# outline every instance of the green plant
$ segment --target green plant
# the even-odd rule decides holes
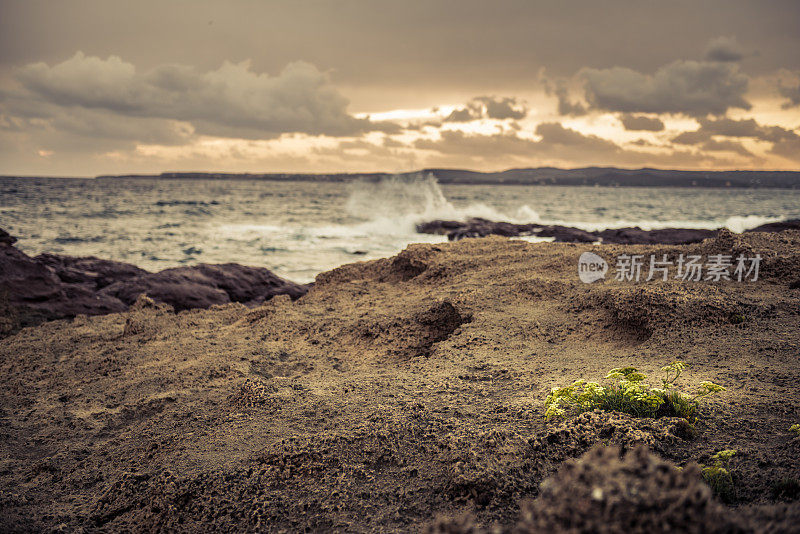
[[[717,452],[711,458],[713,465],[702,469],[702,477],[712,490],[723,502],[730,503],[735,500],[735,488],[732,476],[728,468],[730,460],[737,452],[734,448]]]
[[[705,380],[694,394],[688,394],[681,391],[676,387],[676,382],[687,366],[684,362],[676,361],[660,369],[665,375],[662,379],[662,387],[656,388],[646,382],[646,375],[633,367],[628,367],[612,369],[604,379],[609,382],[604,385],[579,379],[568,386],[552,388],[545,401],[545,418],[562,417],[596,409],[622,412],[638,417],[652,417],[675,416],[685,418],[691,422],[695,421],[700,399],[724,390],[726,388]]]
[[[794,433],[799,436],[800,436],[800,424],[794,424],[789,427],[789,431]]]
[[[731,314],[729,318],[729,322],[734,325],[738,325],[743,323],[745,322],[745,318],[743,315],[739,314]]]

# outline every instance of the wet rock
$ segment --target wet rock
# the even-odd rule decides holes
[[[0,251],[0,293],[2,297],[5,317],[3,333],[9,334],[23,327],[35,325],[45,321],[73,317],[80,314],[95,315],[122,311],[127,308],[123,303],[111,296],[97,294],[93,288],[80,284],[65,284],[49,266],[30,257],[12,246],[1,246]]]
[[[141,295],[147,295],[157,302],[168,304],[177,311],[193,308],[207,308],[214,305],[238,302],[253,306],[260,304],[276,295],[288,295],[294,300],[307,292],[309,286],[297,284],[283,279],[264,268],[247,267],[236,264],[202,265],[169,269],[156,273],[151,273],[130,264],[91,257],[77,257],[43,254],[32,258],[13,246],[16,239],[0,229],[0,335],[8,335],[22,327],[35,325],[48,320],[71,318],[81,315],[99,315],[124,311],[134,304]]]
[[[480,218],[471,218],[466,221],[436,220],[418,224],[416,228],[419,233],[446,235],[452,241],[470,237],[484,237],[490,235],[499,235],[509,237],[528,236],[551,237],[557,242],[582,243],[600,242],[612,244],[657,244],[676,245],[697,243],[716,236],[718,230],[675,228],[644,230],[639,227],[630,227],[589,232],[576,228],[557,225],[519,224],[492,221]],[[800,218],[776,223],[764,224],[747,232],[777,232],[785,230],[800,230]]]
[[[611,229],[593,233],[602,239],[602,243],[625,244],[664,244],[675,245],[697,243],[705,239],[714,237],[716,234],[716,230],[694,229],[661,229],[645,231],[638,227]]]
[[[7,245],[13,245],[18,239],[10,235],[6,230],[0,229],[0,246]]]
[[[5,246],[0,249],[0,286],[5,292],[10,302],[15,303],[41,303],[46,301],[59,299],[64,297],[61,282],[52,269],[36,261],[12,246]]]
[[[800,230],[800,219],[791,219],[789,220],[765,224],[746,231],[748,232],[779,232],[787,230]]]
[[[534,235],[541,237],[553,237],[556,242],[581,243],[590,243],[597,242],[598,238],[594,233],[581,230],[576,228],[555,225],[553,226],[543,226],[534,231]]]
[[[158,273],[149,273],[115,283],[103,289],[102,294],[112,296],[129,305],[133,303],[140,295],[145,294],[156,301],[168,304],[178,311],[195,308],[206,308],[215,305],[237,302],[253,305],[260,304],[276,295],[287,294],[295,300],[307,292],[306,286],[287,281],[262,268],[247,267],[236,264],[212,265],[203,264],[198,266],[167,269]]]
[[[69,284],[86,284],[99,290],[115,282],[136,277],[148,272],[131,264],[92,257],[73,257],[46,253],[35,257],[35,261],[51,268],[62,282]]]

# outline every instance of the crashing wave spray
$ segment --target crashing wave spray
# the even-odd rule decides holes
[[[416,223],[438,219],[465,220],[472,217],[480,217],[493,220],[527,223],[538,221],[539,216],[534,210],[527,206],[520,207],[515,215],[504,214],[483,203],[474,203],[464,207],[457,207],[447,199],[434,175],[430,173],[416,173],[408,175],[395,175],[376,182],[359,180],[349,184],[349,197],[346,203],[346,211],[350,215],[361,220],[385,223],[408,230],[412,229]]]
[[[354,217],[370,220],[385,218],[405,219],[417,217],[421,218],[456,213],[455,208],[445,197],[435,177],[431,174],[416,173],[411,175],[396,175],[374,182],[359,180],[348,184],[349,196],[346,205],[347,213]]]

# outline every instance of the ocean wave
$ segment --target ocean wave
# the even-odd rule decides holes
[[[352,232],[356,234],[386,234],[412,232],[417,223],[440,219],[465,221],[470,218],[477,218],[521,224],[533,223],[545,225],[557,225],[573,227],[588,231],[600,231],[608,229],[638,226],[645,230],[668,228],[714,229],[723,227],[738,233],[767,223],[781,221],[785,218],[756,215],[740,215],[708,220],[676,219],[635,219],[611,218],[592,221],[542,218],[536,209],[527,204],[523,204],[511,212],[504,212],[484,203],[472,203],[459,208],[447,199],[434,175],[418,175],[389,177],[379,182],[353,182],[345,208],[349,215],[368,220],[347,230],[327,230],[327,232]]]

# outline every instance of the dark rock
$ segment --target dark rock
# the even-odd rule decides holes
[[[638,227],[631,227],[589,232],[577,228],[555,225],[525,224],[516,224],[504,222],[495,222],[480,218],[472,218],[465,221],[437,220],[421,223],[416,226],[417,231],[421,233],[445,235],[452,241],[470,237],[484,237],[490,235],[499,235],[509,237],[527,236],[552,237],[556,242],[589,243],[600,241],[609,244],[655,244],[676,245],[697,243],[716,236],[718,230],[675,228],[644,230]],[[800,218],[776,223],[766,224],[747,231],[776,232],[793,229],[800,229]]]
[[[514,237],[522,235],[531,235],[539,225],[531,224],[522,225],[504,222],[496,222],[481,218],[472,218],[464,222],[458,221],[438,220],[418,224],[416,228],[418,232],[432,234],[447,235],[449,240],[453,241],[468,237],[484,237],[490,235],[500,235],[510,237]]]
[[[128,306],[132,305],[141,295],[146,295],[155,301],[168,304],[178,311],[194,308],[206,308],[212,306],[231,302],[226,292],[213,286],[213,282],[199,273],[193,271],[183,272],[173,272],[169,269],[164,271],[145,275],[129,280],[117,282],[103,289],[101,293],[118,299]]]
[[[593,233],[575,228],[555,225],[553,226],[541,226],[539,230],[533,234],[542,237],[554,237],[556,242],[583,243],[593,243],[599,240],[597,236]]]
[[[419,233],[431,234],[446,235],[451,231],[461,228],[465,223],[459,221],[437,220],[426,222],[417,224],[416,229]]]
[[[714,237],[718,233],[714,230],[698,229],[672,229],[674,228],[651,230],[647,231],[637,227],[630,228],[610,229],[593,233],[601,238],[603,243],[624,244],[660,244],[675,245],[697,243],[705,239]]]
[[[18,239],[14,237],[9,234],[9,233],[2,229],[0,229],[0,246],[7,245],[13,245]]]
[[[0,247],[0,286],[7,295],[9,302],[16,303],[34,303],[58,299],[64,296],[60,280],[52,270],[36,261],[12,246]]]
[[[231,301],[249,304],[259,304],[277,294],[288,294],[294,300],[305,294],[309,290],[307,286],[288,281],[274,274],[266,268],[250,267],[232,263],[216,265],[202,264],[187,269],[195,269],[213,281],[217,287],[223,290],[228,294]]]
[[[99,290],[115,282],[132,278],[149,273],[148,272],[131,264],[126,263],[100,259],[93,257],[73,257],[46,253],[35,257],[34,260],[51,268],[62,282],[69,284],[87,284]]]
[[[247,267],[236,264],[202,265],[169,269],[156,273],[151,273],[130,264],[91,257],[85,258],[45,254],[32,258],[13,246],[14,238],[0,229],[0,335],[8,335],[22,327],[34,325],[49,320],[72,318],[78,315],[99,315],[124,311],[134,304],[141,295],[147,295],[155,301],[170,305],[177,311],[193,308],[205,308],[218,304],[240,302],[249,305],[258,305],[276,295],[287,294],[294,300],[306,293],[309,287],[285,280],[263,268]]]
[[[112,284],[101,291],[102,294],[112,296],[129,305],[133,304],[139,296],[145,294],[157,302],[162,302],[170,305],[177,311],[194,308],[207,308],[211,306],[233,302],[239,302],[250,305],[257,305],[279,294],[289,294],[294,300],[306,293],[308,287],[282,279],[264,268],[247,267],[236,264],[212,265],[202,264],[197,266],[167,269],[158,273],[149,273]]]
[[[800,219],[792,219],[773,223],[768,223],[746,231],[748,232],[778,232],[786,230],[800,230]]]
[[[80,284],[65,284],[51,267],[28,256],[12,246],[0,247],[0,293],[4,295],[5,304],[16,318],[15,323],[18,328],[38,324],[44,321],[73,317],[80,314],[96,315],[124,311],[127,307],[120,301],[110,296],[98,294],[92,286]]]

